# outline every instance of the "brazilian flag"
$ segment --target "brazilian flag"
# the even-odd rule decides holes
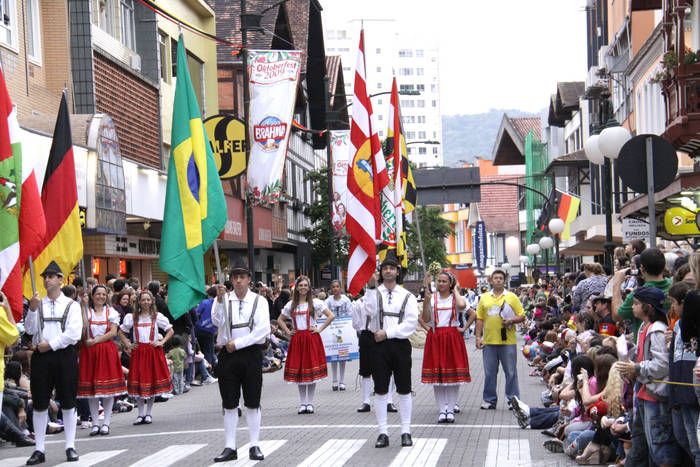
[[[197,100],[192,85],[188,69],[183,38],[180,34],[177,53],[177,77],[173,113],[171,146],[160,252],[160,269],[168,274],[168,305],[173,318],[179,317],[206,297],[204,277],[204,254],[224,228],[227,220],[226,202],[213,155],[204,128]]]

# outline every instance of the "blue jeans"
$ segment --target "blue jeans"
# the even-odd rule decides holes
[[[506,396],[509,401],[514,396],[520,397],[516,367],[517,359],[517,350],[516,345],[485,345],[483,349],[483,361],[485,377],[483,396],[483,400],[493,405],[497,403],[498,398],[497,393],[497,380],[499,365],[499,361],[503,368],[506,378],[506,384],[505,388]]]
[[[531,407],[529,415],[529,424],[531,429],[544,429],[549,428],[555,425],[559,417],[559,407],[545,408]]]
[[[196,338],[200,346],[201,350],[204,355],[206,359],[213,367],[216,365],[215,346],[215,339],[214,334],[200,329],[196,329],[195,332]]]
[[[580,454],[593,439],[595,434],[595,430],[585,430],[581,431],[573,431],[568,434],[567,440],[569,444],[576,444],[577,450],[577,454]]]
[[[699,412],[697,407],[692,407],[682,406],[682,407],[671,410],[674,437],[680,446],[694,459],[696,467],[700,467],[700,448],[698,444],[696,433],[696,428]]]
[[[673,435],[673,427],[669,407],[666,402],[654,402],[641,399],[637,399],[637,408],[635,416],[640,418],[642,423],[647,444],[649,448],[650,459],[657,465],[666,464],[671,464],[678,465],[680,457],[677,444]]]

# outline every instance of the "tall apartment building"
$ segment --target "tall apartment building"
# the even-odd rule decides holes
[[[338,55],[342,57],[345,92],[349,103],[352,99],[360,29],[364,27],[365,37],[366,77],[368,92],[373,96],[372,103],[380,138],[385,138],[387,125],[392,77],[396,76],[400,93],[405,92],[400,97],[401,114],[409,159],[419,167],[443,166],[442,128],[440,107],[439,52],[437,48],[415,37],[415,32],[402,29],[400,23],[390,19],[366,20],[353,20],[334,24],[331,18],[326,18],[325,37],[326,52],[330,55]]]

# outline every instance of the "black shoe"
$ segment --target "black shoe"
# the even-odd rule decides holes
[[[20,447],[35,446],[35,440],[28,436],[25,435],[20,438],[15,440],[14,443],[16,447]]]
[[[389,446],[389,440],[387,435],[385,434],[380,434],[375,444],[375,448],[383,448]]]
[[[252,460],[260,461],[264,460],[264,456],[259,447],[257,446],[253,446],[249,448],[249,458]]]
[[[30,457],[26,462],[26,465],[34,465],[38,464],[46,462],[45,461],[45,455],[42,451],[35,450]]]
[[[79,460],[79,456],[74,448],[70,448],[66,449],[66,458],[67,462],[76,462]]]
[[[401,436],[401,443],[402,447],[408,447],[413,445],[412,439],[410,433],[403,433]]]
[[[366,403],[363,403],[360,408],[357,409],[357,412],[363,413],[368,412],[370,412],[370,405]]]
[[[332,386],[332,391],[338,391],[339,388],[338,385],[334,384]]]
[[[396,407],[393,403],[388,403],[387,406],[387,412],[391,412],[394,413],[398,412],[398,411]]]
[[[214,458],[215,463],[216,462],[225,462],[230,461],[237,460],[237,450],[226,447],[219,456]]]
[[[547,440],[543,443],[543,447],[549,451],[555,453],[560,453],[564,452],[564,448],[562,443],[559,439],[555,439],[553,440]]]

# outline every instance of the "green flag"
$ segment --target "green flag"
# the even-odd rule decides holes
[[[178,40],[177,63],[177,78],[173,110],[171,146],[160,252],[160,269],[169,274],[168,289],[168,306],[173,317],[178,318],[206,297],[204,277],[204,254],[224,228],[227,218],[226,202],[216,166],[201,118],[199,107],[189,74],[182,34]]]

